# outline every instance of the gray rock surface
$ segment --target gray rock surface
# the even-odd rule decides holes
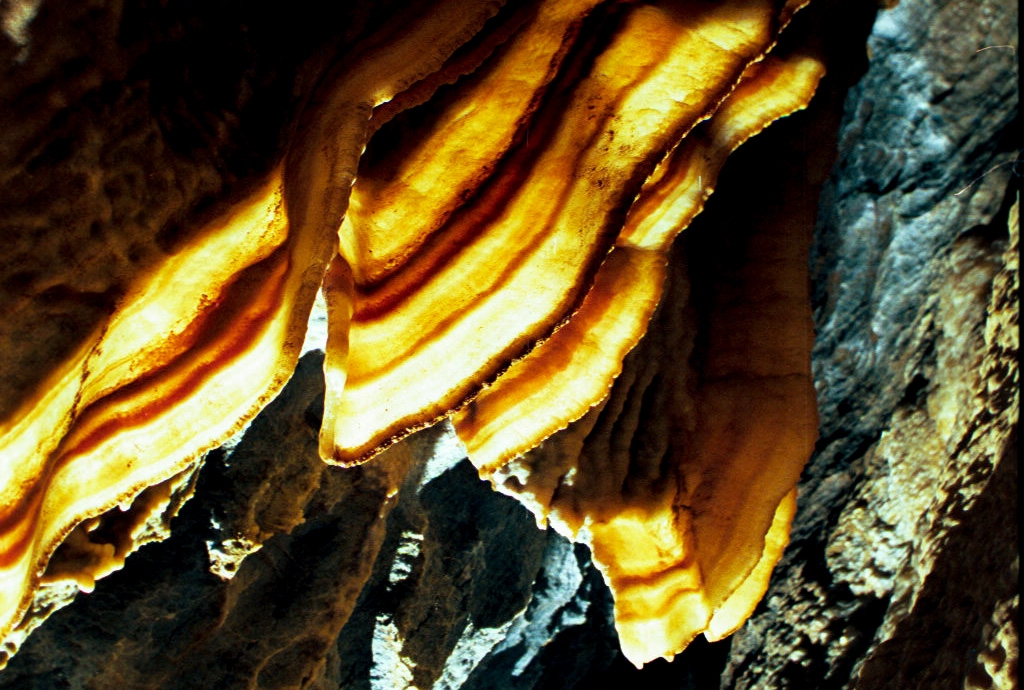
[[[792,542],[759,614],[734,639],[724,687],[963,687],[966,678],[977,687],[1005,687],[1007,670],[1016,675],[1016,653],[1008,651],[986,671],[984,657],[1008,609],[1016,610],[1018,560],[1015,517],[1018,376],[1017,235],[1007,222],[1017,180],[1017,57],[1017,4],[906,1],[879,14],[869,41],[871,66],[848,96],[836,167],[823,195],[812,264],[817,330],[814,358],[822,426],[818,450],[804,474]]]
[[[233,445],[208,456],[195,495],[175,521],[173,537],[132,557],[127,567],[103,581],[94,593],[55,613],[0,674],[0,688],[355,687],[537,687],[540,680],[581,678],[614,660],[618,645],[610,624],[610,596],[584,550],[537,528],[532,517],[513,500],[493,492],[474,472],[448,426],[425,431],[370,463],[351,470],[326,466],[318,458],[316,441],[323,390],[321,352],[309,352],[284,391]],[[402,484],[396,496],[387,487]]]

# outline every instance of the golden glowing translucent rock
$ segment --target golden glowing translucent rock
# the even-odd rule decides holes
[[[622,358],[639,340],[662,293],[664,255],[677,235],[701,209],[728,154],[741,143],[779,117],[805,106],[824,72],[821,62],[811,56],[795,55],[784,61],[771,56],[750,67],[743,80],[710,121],[701,125],[656,169],[629,212],[626,222],[581,309],[571,317],[568,326],[510,368],[509,372],[455,416],[455,424],[475,463],[483,471],[491,471],[509,459],[536,446],[538,442],[577,419],[603,397],[620,370]],[[593,346],[608,354],[585,351]]]
[[[444,102],[442,115],[426,112],[414,133],[379,131],[385,153],[377,154],[372,140],[354,186],[351,209],[340,231],[340,250],[354,277],[344,390],[325,416],[325,457],[344,464],[367,458],[392,441],[443,416],[465,402],[565,321],[579,306],[599,266],[619,235],[623,216],[654,167],[686,133],[716,110],[749,65],[772,46],[779,19],[772,1],[688,4],[682,2],[607,8],[588,17],[590,34],[574,36],[573,28],[592,4],[547,3],[539,10],[536,24],[511,38],[456,95]],[[578,39],[567,49],[564,37]],[[593,38],[612,32],[606,42]]]
[[[71,354],[54,362],[34,394],[4,402],[0,419],[0,638],[17,625],[61,541],[66,557],[54,558],[48,579],[91,583],[120,564],[139,538],[94,542],[96,527],[115,506],[126,507],[149,487],[168,486],[234,433],[276,394],[294,366],[315,292],[321,285],[329,310],[321,455],[341,465],[364,461],[415,429],[452,415],[472,461],[503,490],[525,501],[542,521],[588,543],[614,594],[623,651],[637,664],[673,655],[701,632],[713,640],[741,625],[764,591],[795,509],[794,485],[815,437],[804,239],[773,225],[756,232],[757,253],[767,258],[736,268],[734,286],[716,305],[700,373],[689,369],[694,326],[663,305],[669,250],[678,233],[700,212],[729,153],[772,121],[806,105],[823,71],[815,57],[769,54],[799,3],[772,0],[601,2],[599,0],[548,0],[502,9],[502,2],[442,0],[359,41],[329,72],[303,111],[283,162],[254,190],[140,270],[118,278],[123,292],[110,316]],[[644,347],[663,348],[660,361],[624,361],[641,340],[659,305],[668,339]],[[145,517],[171,499],[152,489],[135,509]],[[645,413],[648,397],[673,412],[666,419]],[[673,282],[672,299],[687,302],[685,275]],[[534,454],[523,456],[560,429],[570,428]]]
[[[0,455],[3,459],[0,506],[0,604],[6,630],[23,611],[50,555],[76,524],[99,515],[119,504],[128,505],[138,493],[179,473],[234,431],[269,399],[268,391],[287,375],[280,362],[285,338],[301,337],[301,325],[290,312],[302,276],[288,270],[287,224],[282,203],[279,177],[275,177],[252,198],[201,234],[204,241],[182,249],[134,286],[102,331],[55,375],[46,394],[4,430]],[[110,570],[109,559],[100,558],[73,578],[86,583]],[[209,268],[200,276],[193,270],[195,264]]]
[[[616,624],[626,656],[638,664],[682,650],[697,633],[718,640],[742,624],[765,591],[772,567],[781,555],[795,508],[794,484],[816,437],[816,414],[810,376],[811,327],[806,294],[806,224],[796,221],[789,227],[767,227],[757,236],[752,267],[744,269],[716,311],[700,379],[671,372],[674,399],[661,402],[678,408],[680,430],[646,429],[605,447],[594,441],[593,418],[567,437],[584,437],[574,442],[564,439],[524,467],[503,468],[508,461],[588,411],[620,375],[623,354],[635,346],[661,294],[663,257],[673,239],[700,210],[728,153],[775,119],[806,105],[824,71],[820,62],[811,56],[796,54],[755,64],[710,120],[693,131],[652,175],[630,211],[620,237],[586,300],[565,326],[518,363],[454,417],[456,428],[483,476],[489,477],[572,538],[587,542],[616,597]],[[677,469],[677,477],[661,468],[638,466],[630,447],[640,437],[666,436],[662,452]],[[648,268],[632,276],[617,266],[625,251],[647,254]],[[691,346],[685,338],[659,354],[685,371]],[[612,417],[636,429],[642,411]],[[645,472],[658,480],[642,492]],[[621,284],[614,287],[608,274],[621,272]],[[609,415],[615,400],[594,413]],[[685,304],[686,293],[674,297]]]
[[[32,391],[7,391],[0,421],[0,638],[7,638],[23,616],[55,550],[68,535],[74,535],[68,551],[80,554],[48,573],[51,580],[65,578],[90,587],[93,580],[116,567],[133,544],[86,544],[94,530],[74,528],[120,506],[127,508],[145,489],[178,475],[241,428],[276,394],[294,368],[311,306],[331,256],[373,107],[436,70],[498,10],[499,3],[438,2],[429,13],[366,38],[371,46],[327,77],[321,97],[312,100],[287,160],[246,197],[236,201],[205,226],[191,229],[170,251],[153,250],[147,260],[108,277],[120,295],[113,310],[87,338],[61,360],[48,361],[46,376]],[[24,342],[10,341],[0,345],[17,350]]]

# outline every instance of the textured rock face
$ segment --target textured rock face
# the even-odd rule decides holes
[[[869,43],[873,60],[848,98],[836,166],[822,198],[812,262],[817,341],[814,362],[822,420],[821,441],[802,481],[792,543],[757,614],[732,639],[642,671],[653,687],[1013,687],[1017,661],[1016,431],[1017,409],[1017,236],[1012,204],[1016,55],[1000,45],[1017,45],[1015,3],[904,3],[880,12]],[[610,625],[611,598],[584,550],[533,526],[530,515],[480,482],[443,427],[417,435],[366,466],[348,470],[323,467],[316,454],[323,385],[317,353],[306,355],[290,385],[233,446],[211,454],[168,542],[144,548],[126,567],[50,619],[0,674],[0,687],[572,687],[595,687],[595,678],[630,678]],[[699,269],[701,245],[713,245],[731,213],[709,208],[707,222],[695,227],[686,251]],[[760,151],[753,151],[721,185],[721,206],[742,205],[727,190],[757,184]]]
[[[519,676],[523,688],[547,671],[583,677],[596,660],[609,661],[618,647],[608,619],[610,599],[585,552],[555,535],[537,530],[532,517],[511,500],[494,493],[476,476],[449,429],[432,429],[389,451],[377,461],[351,470],[325,466],[316,452],[320,402],[323,394],[322,355],[313,351],[302,360],[291,383],[233,447],[209,456],[198,486],[199,498],[186,505],[171,538],[156,549],[140,551],[127,569],[105,580],[101,589],[61,612],[36,634],[0,677],[7,687],[52,687],[65,681],[72,687],[270,687],[402,687],[407,683],[461,685],[469,680],[490,688],[496,677]],[[89,627],[96,633],[69,645],[61,637]],[[554,633],[576,631],[553,649],[545,648]],[[220,574],[233,576],[229,581],[211,573],[211,559]],[[557,646],[584,653],[557,654]],[[393,483],[402,485],[397,496],[387,490]]]
[[[850,94],[841,137],[840,158],[823,198],[812,265],[817,295],[815,360],[823,434],[805,475],[790,549],[758,616],[735,638],[724,682],[738,687],[803,686],[806,678],[821,683],[872,687],[1005,687],[1016,674],[1015,630],[1005,624],[1007,610],[1016,610],[1018,561],[1014,520],[1018,402],[1017,219],[1009,213],[1015,188],[1013,119],[1017,114],[1016,63],[1012,50],[987,47],[1016,44],[1017,6],[995,3],[926,5],[909,2],[879,13],[869,44],[873,56],[867,73]]]

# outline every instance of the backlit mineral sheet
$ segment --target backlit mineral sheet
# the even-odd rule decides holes
[[[439,0],[421,3],[354,38],[303,100],[277,165],[186,230],[118,228],[86,240],[49,228],[2,265],[11,318],[0,336],[0,373],[15,383],[0,399],[0,637],[15,631],[42,582],[74,581],[87,590],[143,540],[137,527],[166,508],[205,452],[237,433],[276,395],[294,368],[315,294],[322,288],[327,304],[326,393],[319,451],[326,462],[347,465],[364,462],[413,431],[450,416],[480,474],[528,504],[540,520],[589,545],[615,597],[616,620],[623,650],[636,665],[680,652],[698,633],[716,640],[734,631],[751,614],[786,543],[797,481],[818,432],[809,358],[812,338],[807,292],[807,223],[769,223],[751,233],[749,260],[737,264],[716,301],[701,372],[691,369],[692,323],[669,327],[659,361],[624,365],[661,305],[687,292],[685,275],[667,281],[671,243],[702,208],[728,155],[750,136],[808,103],[825,69],[813,48],[787,44],[784,30],[803,2],[668,0],[650,2]],[[628,400],[615,391],[642,378],[659,380],[667,427],[648,429],[641,397]],[[56,297],[68,314],[93,304],[78,328],[34,337],[27,326],[53,312]],[[662,449],[650,457],[631,450],[634,431]],[[73,239],[79,262],[62,262]]]

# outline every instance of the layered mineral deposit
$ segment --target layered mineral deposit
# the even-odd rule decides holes
[[[0,5],[0,374],[0,627],[4,640],[4,687],[583,687],[641,672],[742,687],[963,685],[1012,688],[1016,682],[1016,566],[1000,507],[1016,500],[1017,205],[1006,190],[1014,171],[1016,13],[1003,2],[903,4],[880,12],[863,62],[871,10],[838,1],[431,0],[350,4],[330,14],[318,7],[92,3],[17,0]],[[839,123],[845,88],[866,70]],[[967,553],[983,577],[954,560]]]

